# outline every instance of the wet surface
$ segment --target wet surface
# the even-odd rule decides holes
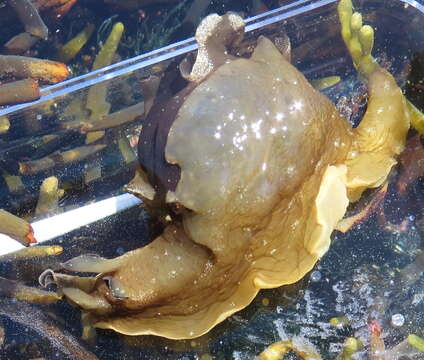
[[[0,359],[96,359],[251,359],[271,343],[283,339],[297,337],[304,338],[316,347],[324,359],[336,359],[347,337],[352,336],[360,339],[367,349],[370,342],[370,324],[376,321],[381,325],[383,339],[387,348],[393,347],[411,334],[423,336],[424,284],[420,267],[410,270],[406,267],[417,259],[423,246],[424,222],[424,186],[422,172],[414,178],[403,193],[399,193],[397,186],[404,170],[402,163],[391,175],[389,190],[383,202],[371,216],[346,234],[334,233],[332,247],[312,272],[299,283],[286,287],[261,292],[249,307],[233,316],[199,339],[179,341],[173,341],[152,337],[129,337],[98,329],[96,338],[90,343],[81,340],[80,310],[64,302],[48,306],[27,304],[14,299],[0,298]],[[0,135],[1,207],[32,218],[40,184],[49,175],[57,175],[66,193],[58,207],[74,207],[122,192],[122,188],[132,177],[135,158],[128,160],[116,141],[124,134],[131,148],[135,148],[133,138],[138,136],[138,123],[106,133],[108,147],[94,158],[68,165],[58,164],[47,171],[26,176],[19,173],[18,162],[43,158],[58,150],[66,150],[85,145],[86,135],[75,129],[55,132],[59,139],[45,139],[41,144],[42,136],[51,135],[63,111],[52,109],[42,127],[30,128],[24,117],[16,115],[18,125],[5,135]],[[80,30],[88,20],[95,23],[97,33],[72,65],[75,74],[88,71],[99,42],[106,37],[99,30],[106,32],[112,22],[123,21],[128,29],[118,52],[120,58],[125,58],[186,37],[190,30],[173,33],[178,24],[169,25],[170,33],[160,34],[150,41],[145,41],[145,34],[159,27],[148,24],[161,24],[159,20],[174,21],[173,17],[182,18],[190,2],[181,2],[180,8],[155,6],[125,12],[110,6],[97,13],[97,6],[89,1],[80,1],[59,24],[51,27],[52,43],[62,43]],[[82,253],[95,253],[105,257],[113,257],[148,243],[156,230],[142,207],[136,207],[50,242],[65,247],[61,255],[33,260],[5,261],[0,258],[0,276],[36,287],[39,274],[46,268],[58,268],[60,263]],[[346,67],[346,63],[330,63],[324,70],[318,68],[306,74],[311,78],[336,73],[343,76],[343,81],[324,91],[349,120],[356,125],[366,108],[365,88]],[[414,51],[402,49],[400,35],[387,32],[385,40],[379,40],[380,46],[392,49],[379,57],[397,76],[399,83],[407,83],[407,94],[420,106],[422,90],[419,86],[419,75],[408,78],[407,67]],[[205,11],[243,10],[249,13],[249,7],[233,2],[212,2]],[[293,61],[305,69],[314,69],[315,63],[304,60],[303,55],[310,59],[310,50],[295,46]],[[110,93],[113,106],[123,98],[131,103],[143,98],[142,90],[136,89],[132,99],[122,96],[123,92]],[[39,43],[34,50],[44,56],[52,53],[51,43]],[[6,175],[19,176],[23,187],[12,191]],[[87,169],[100,167],[102,176],[87,182]],[[339,328],[330,325],[330,318],[347,317],[347,325]],[[5,39],[15,33],[14,27],[2,28]],[[297,22],[287,24],[287,32],[296,32]],[[422,34],[408,42],[420,47]],[[301,33],[293,36],[294,45],[302,42]],[[325,44],[321,43],[321,59],[327,56]],[[394,19],[382,20],[382,28]],[[302,19],[311,30],[313,22]],[[416,21],[407,14],[398,17]],[[402,56],[397,57],[394,48],[398,49]],[[365,351],[359,358],[366,358]]]

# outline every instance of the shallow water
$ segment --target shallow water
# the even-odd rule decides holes
[[[155,337],[127,337],[108,331],[99,330],[93,344],[81,341],[80,311],[63,301],[51,306],[38,306],[0,297],[0,325],[6,332],[0,347],[0,359],[90,359],[252,359],[271,343],[288,338],[299,337],[313,344],[325,359],[336,359],[347,337],[354,336],[362,341],[366,350],[370,340],[370,323],[376,321],[381,325],[383,338],[388,349],[413,333],[423,337],[424,283],[420,272],[412,274],[410,282],[405,282],[403,269],[417,258],[423,246],[424,222],[424,186],[422,174],[411,182],[403,194],[398,187],[405,169],[401,166],[393,171],[388,192],[383,203],[373,215],[344,235],[335,231],[332,247],[312,272],[297,284],[273,290],[262,291],[249,307],[231,317],[197,340],[172,341]],[[71,100],[86,97],[85,89],[58,101],[46,111],[36,107],[12,114],[12,128],[0,137],[0,168],[3,174],[0,184],[0,207],[32,220],[39,187],[44,178],[55,174],[66,191],[59,204],[59,212],[81,206],[123,192],[122,187],[132,178],[136,159],[133,152],[140,128],[138,122],[108,130],[103,140],[108,146],[93,157],[68,165],[58,164],[44,171],[22,176],[17,168],[17,163],[43,158],[56,151],[64,151],[85,145],[86,135],[77,128],[65,129],[60,125],[77,120],[82,116],[71,112]],[[93,1],[80,1],[53,29],[59,29],[51,41],[61,43],[75,35],[88,21],[96,24],[97,32],[71,65],[75,75],[87,72],[104,36],[98,30],[103,22],[102,31],[107,32],[109,22],[123,21],[126,27],[125,37],[118,50],[121,60],[189,36],[194,30],[174,31],[191,4],[188,0],[177,5],[144,7],[133,11],[118,11],[113,7],[99,8]],[[366,89],[357,78],[342,49],[334,16],[334,5],[316,14],[291,18],[284,24],[293,44],[293,61],[311,78],[337,74],[344,78],[340,83],[324,91],[353,124],[357,124],[366,107],[364,96]],[[51,244],[63,245],[65,250],[61,255],[32,261],[0,261],[0,276],[37,286],[37,277],[46,267],[56,268],[62,262],[82,253],[97,253],[109,258],[149,243],[151,222],[142,207],[133,207],[125,211],[76,230],[53,240]],[[379,58],[395,75],[400,84],[405,84],[408,96],[423,108],[422,89],[416,84],[423,75],[419,59],[409,68],[410,60],[424,49],[422,32],[411,35],[422,17],[412,8],[382,6],[370,1],[361,3],[368,11],[368,19],[379,23],[377,34]],[[110,83],[108,98],[113,112],[144,99],[144,91],[132,85],[155,70],[147,68]],[[241,2],[213,1],[204,12],[235,10],[249,13],[250,7]],[[21,177],[22,187],[13,192],[5,174]],[[330,318],[346,317],[349,324],[342,328],[330,326]],[[49,42],[35,48],[39,55],[48,57],[53,51]],[[15,32],[15,27],[4,27],[4,39]],[[154,29],[159,31],[147,41],[133,40],[147,37]],[[170,84],[159,96],[175,90],[174,83]],[[86,176],[90,169],[100,169],[100,175]],[[330,40],[319,41],[324,28]],[[404,21],[410,28],[395,26],[396,21]],[[167,70],[172,78],[177,66],[173,65]],[[28,122],[28,114],[38,108],[37,112]],[[126,149],[122,150],[120,139],[125,139]],[[332,50],[328,45],[332,41],[338,41]],[[403,317],[404,321],[400,326],[395,320]],[[368,356],[363,352],[357,356],[364,359]],[[45,136],[58,135],[54,140]],[[278,5],[270,2],[269,7]]]

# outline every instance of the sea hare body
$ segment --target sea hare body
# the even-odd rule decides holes
[[[166,191],[166,201],[178,204],[182,221],[176,221],[148,246],[109,260],[91,256],[80,256],[64,264],[67,270],[100,273],[96,278],[81,278],[48,271],[42,276],[43,283],[55,282],[70,300],[93,314],[95,326],[133,335],[152,334],[177,339],[200,336],[235,312],[247,306],[261,288],[271,288],[292,283],[302,278],[329,248],[331,233],[343,216],[350,200],[356,200],[366,188],[380,186],[395,162],[394,156],[401,151],[409,125],[409,116],[402,93],[389,73],[378,67],[368,75],[370,99],[366,115],[358,128],[354,129],[339,115],[331,102],[311,86],[305,78],[288,60],[289,45],[277,48],[268,38],[260,37],[251,58],[236,58],[228,54],[227,48],[241,40],[243,25],[242,19],[232,13],[224,16],[211,15],[202,22],[196,34],[199,45],[198,58],[191,71],[184,74],[191,84],[172,100],[176,115],[167,126],[171,128],[159,155],[154,148],[162,140],[140,137],[140,152],[147,151],[156,161],[141,154],[142,165],[151,178],[155,175],[160,184],[155,190]],[[164,107],[153,107],[147,118],[147,126],[160,126],[154,120]],[[162,166],[157,163],[161,158],[167,162]],[[178,182],[173,178],[178,168]],[[175,185],[166,187],[167,179]],[[170,174],[166,169],[174,166]]]

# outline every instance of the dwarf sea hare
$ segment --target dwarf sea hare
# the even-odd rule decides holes
[[[331,232],[344,215],[349,202],[358,199],[366,188],[379,186],[386,178],[404,144],[410,121],[405,99],[392,76],[368,56],[372,46],[369,37],[355,35],[361,29],[345,28],[352,16],[350,1],[342,1],[338,7],[346,40],[356,36],[365,53],[356,52],[353,59],[369,86],[369,101],[367,111],[360,125],[355,130],[339,115],[334,105],[322,94],[313,88],[302,74],[289,61],[289,42],[283,38],[278,47],[266,37],[260,37],[250,58],[234,57],[226,50],[241,40],[244,30],[243,20],[235,14],[207,16],[198,27],[196,37],[199,44],[198,58],[190,70],[183,66],[183,74],[191,83],[166,104],[153,106],[145,121],[139,147],[141,164],[146,173],[141,178],[155,179],[156,196],[164,192],[163,200],[178,205],[182,221],[175,220],[151,244],[113,259],[82,255],[63,264],[66,270],[99,273],[96,277],[84,278],[48,271],[42,275],[42,283],[55,282],[67,298],[92,314],[95,326],[133,335],[153,334],[175,339],[197,337],[250,303],[260,289],[277,287],[295,282],[302,278],[329,249]],[[152,133],[162,138],[151,138],[148,128],[158,126],[156,119],[173,113],[172,119],[164,122],[170,129],[167,135],[158,130]],[[152,187],[145,183],[146,197],[154,201]]]

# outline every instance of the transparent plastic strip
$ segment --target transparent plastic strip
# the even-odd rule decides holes
[[[141,69],[172,58],[177,56],[186,54],[197,49],[197,45],[193,36],[191,38],[172,44],[154,51],[131,58],[71,79],[65,81],[58,84],[45,87],[41,89],[41,98],[33,102],[11,106],[0,110],[0,115],[7,115],[57,97],[63,96],[71,93],[91,86]],[[321,0],[317,1],[305,0],[300,0],[248,19],[246,21],[246,33],[268,25],[329,4],[337,2],[337,0]]]
[[[42,98],[36,102],[19,105],[0,110],[0,115],[8,114],[58,96],[91,86],[95,84],[160,62],[192,51],[198,48],[193,37],[185,40],[134,58],[129,59],[102,69],[74,78],[62,83],[44,88]],[[140,200],[129,194],[123,194],[97,202],[54,216],[32,223],[36,237],[39,242],[47,241],[124,210],[140,204]],[[252,31],[279,21],[337,2],[337,0],[328,0],[312,1],[300,0],[271,11],[248,19],[247,23],[246,32]],[[19,249],[23,246],[4,235],[0,235],[0,255]],[[402,0],[400,1],[411,6],[424,13],[424,6],[422,2],[414,0]]]
[[[140,204],[141,200],[130,194],[122,194],[77,208],[51,217],[36,221],[31,224],[33,228],[35,237],[39,243],[50,240],[110,216]],[[23,248],[24,246],[6,235],[0,234],[0,256]]]
[[[411,6],[412,6],[417,9],[421,12],[424,13],[424,4],[423,6],[422,2],[414,0],[401,0],[401,2],[403,2]]]

